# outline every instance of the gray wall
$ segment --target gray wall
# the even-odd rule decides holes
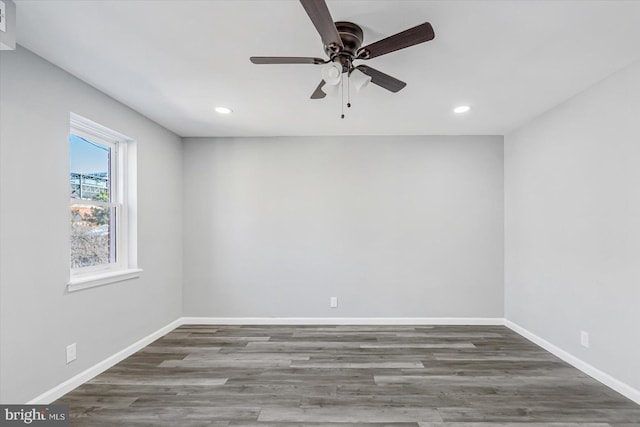
[[[180,203],[182,180],[180,138],[28,51],[19,47],[17,51],[0,52],[0,235],[0,352],[0,402],[24,403],[181,316],[181,235],[182,211]],[[69,276],[69,188],[68,137],[70,112],[74,112],[136,139],[138,150],[138,204],[139,266],[145,270],[138,279],[66,294],[66,286]],[[69,365],[65,365],[65,345],[77,342],[78,359]]]
[[[505,149],[506,317],[562,349],[635,388],[640,388],[640,63],[636,63],[545,114],[522,128],[506,136]],[[582,329],[590,334],[590,349],[580,347],[579,334]]]
[[[185,316],[246,317],[503,317],[503,137],[299,137],[216,139],[185,139],[184,148],[184,254],[184,312]],[[339,297],[339,308],[329,309],[329,296]]]

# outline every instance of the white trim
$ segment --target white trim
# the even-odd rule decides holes
[[[80,290],[104,285],[117,282],[138,278],[143,270],[136,268],[137,269],[115,270],[111,270],[107,272],[103,272],[89,275],[80,275],[71,278],[67,285],[68,292],[72,292]]]
[[[131,138],[123,134],[77,114],[72,112],[70,114],[70,123],[72,127],[86,134],[83,137],[89,136],[89,140],[92,137],[97,137],[112,143],[127,142],[131,140]]]
[[[27,402],[28,405],[39,404],[49,404],[108,369],[150,344],[154,341],[170,332],[182,324],[182,319],[178,319],[152,333],[91,367]]]
[[[519,325],[507,319],[504,319],[504,325],[510,329],[566,362],[608,387],[614,390],[638,404],[640,404],[640,391],[600,370],[542,338],[536,335]]]
[[[450,318],[446,317],[429,318],[423,317],[182,317],[183,324],[228,325],[504,325],[504,318],[462,318],[454,317]]]

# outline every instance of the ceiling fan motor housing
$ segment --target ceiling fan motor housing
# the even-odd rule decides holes
[[[331,47],[325,45],[324,49],[331,61],[340,63],[343,68],[343,72],[348,72],[359,48],[360,48],[363,42],[363,31],[360,26],[351,22],[339,21],[334,23],[344,46],[344,48],[336,53]]]

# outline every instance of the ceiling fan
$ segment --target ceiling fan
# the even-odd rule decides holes
[[[360,60],[367,60],[418,44],[432,40],[435,36],[434,31],[430,23],[426,22],[361,48],[363,40],[363,30],[355,23],[342,21],[334,22],[326,4],[325,0],[299,0],[321,37],[328,59],[313,57],[272,57],[256,56],[250,57],[250,61],[255,64],[311,64],[322,65],[322,80],[313,93],[311,99],[322,99],[329,93],[337,92],[339,84],[342,80],[342,74],[346,74],[349,80],[354,80],[357,91],[370,82],[395,93],[406,87],[406,83],[364,64],[355,66],[353,61]]]

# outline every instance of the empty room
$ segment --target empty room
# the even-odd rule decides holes
[[[640,426],[640,0],[0,0],[0,425],[4,426],[371,427]]]

